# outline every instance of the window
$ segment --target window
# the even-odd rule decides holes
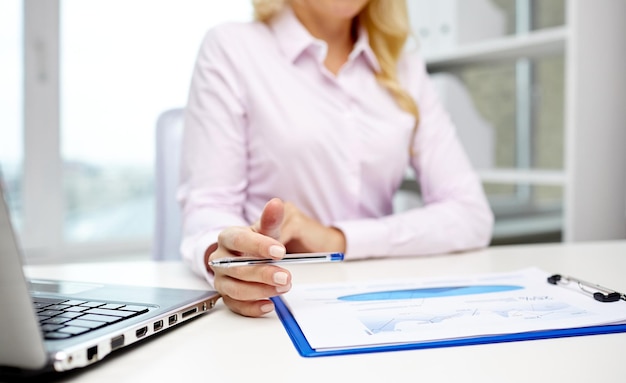
[[[22,137],[23,129],[23,62],[22,35],[23,23],[22,0],[5,0],[0,3],[0,60],[2,67],[0,74],[0,123],[0,172],[2,176],[1,182],[6,190],[9,207],[14,222],[17,228],[21,227],[22,208],[22,196],[21,192],[23,160],[23,141]]]
[[[233,0],[226,2],[214,0],[49,0],[25,3],[24,19],[26,34],[26,63],[30,56],[35,64],[42,53],[50,53],[45,69],[51,80],[44,85],[35,81],[34,89],[29,88],[27,80],[38,77],[31,65],[15,64],[20,68],[25,67],[27,116],[53,116],[30,123],[17,121],[18,137],[23,129],[27,132],[25,142],[26,164],[24,174],[29,192],[22,193],[26,210],[22,243],[28,258],[61,256],[83,258],[90,254],[143,252],[149,251],[154,223],[154,129],[159,114],[167,109],[184,106],[194,62],[202,39],[209,28],[222,22],[250,20],[253,14],[250,0]],[[43,133],[57,139],[47,143],[33,138]],[[42,101],[37,86],[53,88]],[[35,165],[29,165],[29,153],[38,152]],[[8,5],[2,1],[1,18],[12,17],[4,9]],[[3,130],[0,137],[3,156],[5,143]],[[43,45],[39,52],[33,47],[35,40]],[[23,113],[20,105],[11,108]],[[17,80],[17,86],[21,92],[21,81]],[[27,102],[34,97],[39,103]],[[41,213],[47,208],[52,214]]]

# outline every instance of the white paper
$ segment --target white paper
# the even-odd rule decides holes
[[[283,296],[283,300],[290,310],[312,348],[318,350],[355,348],[484,336],[509,334],[609,324],[626,323],[626,302],[601,303],[575,288],[551,285],[545,280],[550,274],[535,268],[509,273],[486,274],[467,277],[402,280],[385,280],[351,283],[300,285],[294,284],[291,291]]]

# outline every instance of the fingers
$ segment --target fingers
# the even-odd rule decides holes
[[[214,287],[221,295],[226,305],[234,312],[247,316],[257,317],[272,311],[275,307],[269,298],[287,292],[291,287],[291,274],[286,270],[274,265],[260,265],[224,268],[214,267]],[[245,255],[252,257],[282,259],[286,252],[285,247],[279,240],[284,217],[284,204],[280,199],[274,198],[268,202],[264,208],[259,221],[250,227],[233,227],[223,230],[218,237],[218,248],[210,254],[209,258],[213,260],[219,258]]]
[[[286,291],[283,287],[291,285],[291,274],[287,270],[277,266],[271,265],[257,265],[253,266],[249,266],[222,268],[214,268],[218,271],[215,284],[220,290],[237,299],[244,300],[250,300],[270,297]],[[218,280],[217,276],[223,276],[227,280]],[[233,283],[235,280],[238,284]]]
[[[253,231],[245,227],[234,227],[223,230],[218,237],[218,250],[211,255],[211,259],[230,255],[228,254],[221,254],[220,250],[237,255],[244,255],[253,256],[261,258],[274,258],[279,259],[285,256],[285,247],[277,240],[268,236]]]
[[[291,286],[291,276],[288,271],[276,266],[252,266],[248,267],[236,267],[231,269],[233,276],[222,274],[215,275],[214,285],[217,291],[221,294],[226,305],[233,311],[242,315],[255,317],[260,316],[272,311],[274,308],[272,303],[268,298],[284,293],[290,290]],[[252,281],[257,279],[261,280],[258,282]]]
[[[274,305],[272,301],[268,299],[260,300],[252,302],[246,302],[238,301],[224,295],[223,300],[224,302],[230,310],[238,314],[249,317],[259,317],[268,313],[274,310]]]
[[[226,268],[212,267],[215,276],[214,283],[215,289],[219,292],[227,306],[233,311],[242,315],[256,317],[271,312],[274,308],[272,303],[268,298],[284,293],[291,288],[291,275],[287,270],[275,265],[258,265]],[[224,230],[219,235],[217,248],[208,258],[213,259],[243,255],[264,258],[282,258],[285,254],[285,247],[275,239],[252,230],[248,227],[232,227]]]
[[[260,219],[253,227],[258,233],[277,239],[280,237],[280,230],[284,217],[284,204],[279,198],[272,198],[265,206]]]
[[[291,287],[291,276],[288,271],[277,267],[272,267],[277,270],[266,270],[265,275],[270,277],[263,281],[257,281],[242,279],[224,274],[217,276],[214,281],[215,288],[222,294],[241,301],[250,301],[264,299],[287,292]],[[261,268],[261,266],[252,266],[248,267],[242,267],[239,269],[250,269]]]

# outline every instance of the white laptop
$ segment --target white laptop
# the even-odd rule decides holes
[[[23,273],[21,255],[11,223],[8,209],[0,181],[0,377],[27,376],[56,371],[64,371],[87,366],[99,361],[114,351],[168,330],[210,310],[220,296],[215,291],[108,285],[95,283],[48,280],[27,280]]]

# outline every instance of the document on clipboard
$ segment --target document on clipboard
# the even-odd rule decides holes
[[[384,280],[327,284],[293,285],[291,291],[280,297],[273,298],[279,316],[294,344],[302,356],[318,356],[454,346],[619,332],[626,332],[626,301],[608,303],[599,301],[581,293],[578,285],[567,286],[547,283],[551,275],[535,267],[514,272],[443,278],[426,278],[406,280]]]

